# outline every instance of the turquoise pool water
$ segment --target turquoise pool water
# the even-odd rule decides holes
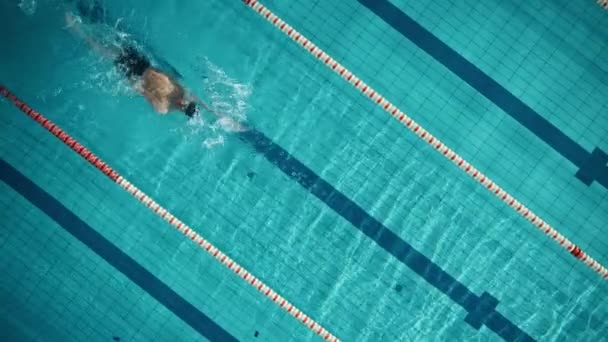
[[[186,85],[219,110],[241,120],[289,154],[262,152],[250,140],[204,120],[187,121],[184,115],[159,116],[125,84],[110,62],[95,55],[65,29],[64,12],[72,8],[60,1],[40,2],[29,16],[12,1],[0,3],[0,27],[6,39],[1,53],[0,82],[79,140],[152,197],[344,341],[445,340],[500,340],[501,336],[484,325],[477,328],[465,321],[469,313],[436,286],[438,273],[423,269],[424,277],[379,245],[383,237],[368,237],[350,221],[356,203],[368,216],[361,225],[375,220],[399,237],[388,242],[396,251],[406,243],[478,296],[486,293],[498,300],[495,311],[535,340],[602,340],[608,331],[607,286],[603,281],[483,189],[238,1],[153,1],[104,1],[113,27],[119,18],[121,27],[180,71]],[[587,186],[574,176],[580,169],[427,53],[391,27],[361,2],[354,1],[263,2],[270,8],[513,194],[603,264],[608,264],[608,190],[596,181]],[[457,4],[447,1],[390,2],[517,97],[587,151],[608,149],[608,67],[600,62],[608,56],[608,14],[591,2],[464,1]],[[0,156],[237,340],[255,341],[318,340],[317,336],[224,268],[6,102],[2,101]],[[0,310],[3,340],[196,341],[208,338],[150,295],[147,286],[139,286],[37,208],[5,182],[0,182],[1,251]],[[297,181],[309,178],[308,169],[349,200],[320,196]]]

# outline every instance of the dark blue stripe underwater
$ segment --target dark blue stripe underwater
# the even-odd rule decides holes
[[[543,117],[490,77],[447,45],[394,5],[387,0],[357,0],[384,21],[467,83],[563,156],[579,168],[575,176],[586,185],[590,185],[594,180],[608,189],[608,155],[597,147],[590,153]]]
[[[437,289],[445,294],[469,313],[464,320],[477,330],[484,325],[508,341],[533,341],[532,337],[496,310],[498,300],[485,292],[478,296],[432,261],[394,233],[355,203],[265,135],[259,131],[252,129],[245,132],[240,133],[241,138],[249,144],[258,152],[264,155],[267,160],[279,168],[285,175],[294,180],[359,230]]]
[[[58,201],[2,159],[0,159],[0,179],[19,193],[57,223],[64,229],[136,284],[204,337],[213,341],[238,341],[233,336],[151,273],[82,220]]]

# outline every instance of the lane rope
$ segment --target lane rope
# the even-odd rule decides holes
[[[242,0],[245,4],[286,35],[315,58],[320,61],[357,89],[377,105],[382,108],[420,138],[474,179],[523,217],[532,223],[539,230],[568,251],[572,255],[603,277],[608,281],[608,269],[598,262],[541,218],[472,165],[422,127],[406,114],[376,91],[292,27],[256,0]]]
[[[208,241],[186,224],[180,220],[131,183],[106,163],[51,121],[19,99],[5,87],[0,84],[0,94],[9,100],[24,113],[29,116],[73,150],[151,210],[195,243],[218,261],[237,275],[309,329],[327,341],[338,342],[338,338],[321,325],[292,304],[274,290],[260,280]]]

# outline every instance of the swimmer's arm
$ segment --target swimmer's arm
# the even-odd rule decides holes
[[[117,57],[118,51],[104,46],[96,40],[89,34],[86,33],[82,28],[82,23],[80,18],[68,12],[65,16],[66,16],[66,20],[67,28],[71,28],[69,29],[80,38],[86,41],[89,46],[95,51],[101,55],[107,58],[113,59]]]
[[[226,130],[236,132],[243,132],[249,130],[246,126],[234,120],[228,116],[222,113],[213,110],[203,101],[199,98],[193,94],[189,95],[194,101],[202,106],[206,111],[215,115],[220,126]]]
[[[135,85],[136,89],[142,93],[142,94],[152,105],[157,112],[164,115],[168,113],[170,104],[168,100],[164,99],[165,100],[158,99],[158,97],[151,93],[145,90],[141,85],[138,81]],[[139,83],[139,89],[137,85]]]
[[[207,104],[201,100],[200,99],[196,99],[196,102],[200,104],[206,111],[215,114],[217,116],[221,116],[218,113],[209,108]]]
[[[167,114],[169,110],[169,103],[166,101],[158,101],[157,99],[150,96],[149,97],[147,93],[144,93],[144,95],[148,101],[152,104],[156,111],[161,114]]]
[[[201,105],[207,112],[212,113],[220,118],[222,115],[213,110],[203,101],[195,95],[194,94],[190,94],[189,97],[195,102]]]
[[[130,82],[133,88],[138,92],[143,95],[145,95],[144,92],[143,82],[141,80],[129,79]]]

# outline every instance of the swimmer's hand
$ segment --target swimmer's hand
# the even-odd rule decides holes
[[[189,94],[188,98],[190,101],[194,101],[208,112],[216,116],[217,118],[214,124],[215,127],[219,127],[223,130],[227,132],[243,132],[249,129],[244,125],[223,113],[216,111],[211,108],[203,101],[194,94]]]
[[[243,132],[247,130],[247,128],[238,122],[229,117],[225,116],[223,116],[216,120],[216,124],[224,130],[224,131],[229,132]]]
[[[79,17],[70,12],[66,12],[65,17],[66,23],[66,27],[64,28],[78,29],[82,23],[82,19]]]

